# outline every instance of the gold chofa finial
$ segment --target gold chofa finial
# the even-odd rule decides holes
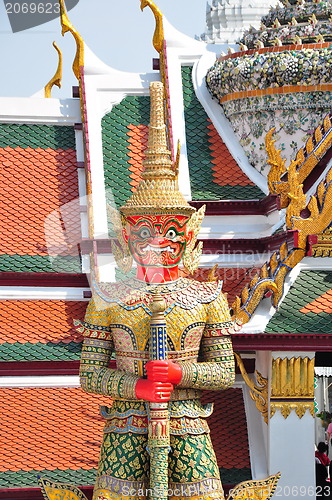
[[[162,82],[152,82],[150,85],[150,95],[151,99],[148,147],[145,153],[146,158],[143,162],[145,169],[142,174],[142,180],[137,189],[121,209],[123,215],[158,214],[162,213],[190,215],[196,210],[190,206],[178,188],[178,178],[177,165],[173,164],[167,142],[167,132],[165,123],[164,100],[164,87]]]
[[[84,42],[81,36],[74,27],[69,20],[65,7],[64,0],[59,0],[60,10],[60,20],[62,28],[62,35],[69,31],[75,39],[76,45],[76,54],[72,65],[73,71],[77,79],[80,80],[80,67],[84,66]]]
[[[62,53],[54,40],[53,45],[56,50],[58,54],[58,64],[57,69],[54,75],[50,81],[45,85],[44,90],[44,94],[45,98],[50,98],[51,96],[51,92],[54,85],[58,86],[58,88],[61,88],[62,72]]]
[[[153,37],[153,45],[157,52],[159,53],[162,51],[164,38],[163,21],[162,13],[161,12],[152,0],[141,0],[140,8],[141,8],[142,12],[144,8],[148,6],[152,11],[155,17],[156,25]]]

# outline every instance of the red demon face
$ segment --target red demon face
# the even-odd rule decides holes
[[[171,268],[178,265],[182,257],[189,239],[186,233],[186,224],[188,220],[188,216],[160,215],[146,215],[144,216],[129,216],[126,218],[128,223],[125,237],[128,242],[129,247],[135,261],[142,267],[160,267]]]

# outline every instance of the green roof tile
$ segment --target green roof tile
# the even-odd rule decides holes
[[[123,205],[130,195],[130,174],[128,160],[130,159],[128,155],[128,125],[148,125],[149,121],[150,105],[150,100],[149,96],[128,96],[117,105],[113,107],[112,111],[104,116],[102,120],[103,153],[104,161],[104,167],[105,185],[106,189],[111,191],[110,199],[113,195],[115,203],[118,208]]]
[[[22,255],[10,255],[2,254],[0,257],[0,272],[12,271],[17,272],[37,272],[72,273],[82,273],[80,259],[78,256],[61,256],[54,258],[47,256],[42,256],[34,255],[36,256]]]
[[[241,469],[233,468],[228,469],[226,468],[220,468],[220,474],[222,482],[222,483],[227,484],[232,484],[236,485],[240,482],[252,479],[251,471],[250,468],[245,468]]]
[[[313,313],[315,312],[302,313],[300,310],[326,292],[332,289],[332,271],[301,271],[301,272],[277,311],[268,324],[266,330],[267,333],[305,333],[328,334],[332,333],[331,326],[332,316],[327,312]]]
[[[20,343],[6,343],[0,344],[0,358],[2,362],[23,361],[75,361],[80,359],[80,356],[82,344],[78,342],[62,343],[64,342],[54,343],[50,342],[46,343]]]
[[[191,77],[192,66],[182,66],[183,95],[184,100],[186,131],[186,137],[189,167],[192,195],[193,200],[241,199],[256,199],[261,198],[265,195],[258,187],[250,185],[244,186],[230,186],[232,185],[221,186],[213,182],[212,171],[212,159],[209,147],[208,126],[208,116],[196,96],[194,90]]]
[[[38,476],[47,479],[59,482],[69,483],[75,486],[86,486],[94,484],[96,473],[96,469],[88,470],[81,469],[77,470],[49,470],[45,469],[43,470],[19,471],[12,471],[0,472],[0,488],[28,488],[39,487],[38,480]],[[1,497],[1,490],[0,495]]]
[[[10,471],[0,472],[0,488],[18,488],[39,487],[38,482],[38,476],[50,480],[61,482],[65,482],[75,486],[84,486],[93,485],[96,477],[96,469],[86,470],[81,469],[77,470],[45,470],[18,471],[16,472]],[[233,468],[231,469],[221,468],[220,471],[222,482],[226,484],[237,484],[242,481],[249,480],[252,478],[250,469],[248,468],[239,469]]]
[[[27,148],[29,147],[33,149],[39,148],[46,149],[76,149],[75,142],[75,136],[74,127],[70,126],[44,125],[30,124],[0,124],[0,148],[8,147],[17,148],[15,147]]]

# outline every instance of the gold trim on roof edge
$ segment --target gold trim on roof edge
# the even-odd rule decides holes
[[[286,230],[297,231],[297,242],[296,247],[288,250],[286,242],[282,244],[278,251],[273,253],[268,263],[267,262],[242,291],[241,296],[236,298],[232,306],[234,319],[243,323],[247,323],[268,290],[272,290],[272,305],[277,308],[283,293],[283,289],[286,276],[303,258],[306,254],[308,236],[321,234],[327,229],[331,222],[332,204],[332,167],[317,187],[316,194],[310,197],[309,204],[303,191],[302,174],[297,168],[299,160],[294,160],[290,165],[287,171],[287,193],[281,190],[277,194],[287,197],[286,220]],[[275,188],[278,184],[278,175],[284,173],[284,164],[279,152],[274,148],[273,130],[268,133],[267,147],[269,151],[270,163],[274,172],[271,176],[271,182]],[[325,153],[331,145],[332,137],[332,130],[330,116],[326,115],[322,126],[326,132],[325,140],[321,135],[321,131],[318,126],[313,134],[318,140],[322,137],[320,146]],[[305,146],[307,153],[316,151],[313,139],[307,141]],[[297,158],[303,157],[298,153]]]
[[[84,66],[84,42],[82,37],[74,27],[70,21],[67,14],[64,2],[64,0],[59,0],[60,8],[60,20],[62,28],[62,36],[69,31],[75,39],[76,45],[76,54],[73,63],[72,68],[75,76],[79,82],[80,80],[80,67]]]
[[[307,140],[303,147],[298,151],[296,156],[291,165],[297,169],[299,183],[302,183],[312,171],[332,145],[332,126],[331,117],[328,113],[324,118],[322,123],[318,125],[311,136]],[[286,160],[281,157],[281,150],[277,150],[275,147],[276,140],[272,139],[276,129],[272,128],[267,134],[265,139],[266,149],[268,156],[267,162],[271,167],[268,176],[268,185],[270,193],[280,195],[281,208],[286,208],[290,200],[288,195],[290,187],[288,180],[281,178],[286,174],[288,170],[285,165]]]
[[[55,41],[53,41],[52,45],[56,50],[58,54],[58,64],[57,69],[54,75],[50,81],[45,85],[44,90],[44,97],[47,98],[51,98],[51,94],[53,86],[55,85],[59,88],[61,88],[62,74],[62,52],[58,46],[57,45]]]
[[[332,202],[332,167],[324,179],[320,182],[316,190],[316,194],[311,196],[308,205],[306,202],[306,198],[303,193],[302,184],[299,186],[297,172],[290,172],[290,189],[289,196],[291,200],[286,211],[286,218],[287,230],[298,230],[298,247],[306,249],[307,237],[310,235],[316,235],[322,233],[331,224]]]

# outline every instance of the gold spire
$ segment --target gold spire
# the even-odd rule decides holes
[[[69,31],[75,39],[76,45],[76,53],[75,58],[72,65],[73,71],[77,79],[80,80],[80,69],[84,64],[84,43],[82,37],[74,27],[70,21],[67,14],[65,6],[64,0],[59,0],[60,10],[60,20],[62,28],[62,35]]]
[[[154,15],[156,23],[155,31],[153,37],[153,45],[157,52],[160,53],[162,52],[164,39],[163,18],[162,14],[159,8],[155,4],[152,0],[141,0],[141,10],[148,6],[152,11]]]
[[[124,215],[167,214],[191,215],[195,210],[187,202],[178,188],[177,169],[174,165],[171,158],[171,153],[167,146],[167,134],[164,115],[164,90],[162,82],[152,82],[150,85],[150,92],[151,102],[148,147],[145,152],[146,158],[143,162],[145,169],[142,175],[142,180],[137,189],[121,209],[121,211]]]
[[[53,45],[56,50],[58,54],[58,64],[56,72],[50,81],[45,85],[44,90],[44,94],[45,98],[50,98],[51,96],[51,92],[54,85],[57,85],[60,89],[61,87],[62,73],[62,53],[54,40]]]

